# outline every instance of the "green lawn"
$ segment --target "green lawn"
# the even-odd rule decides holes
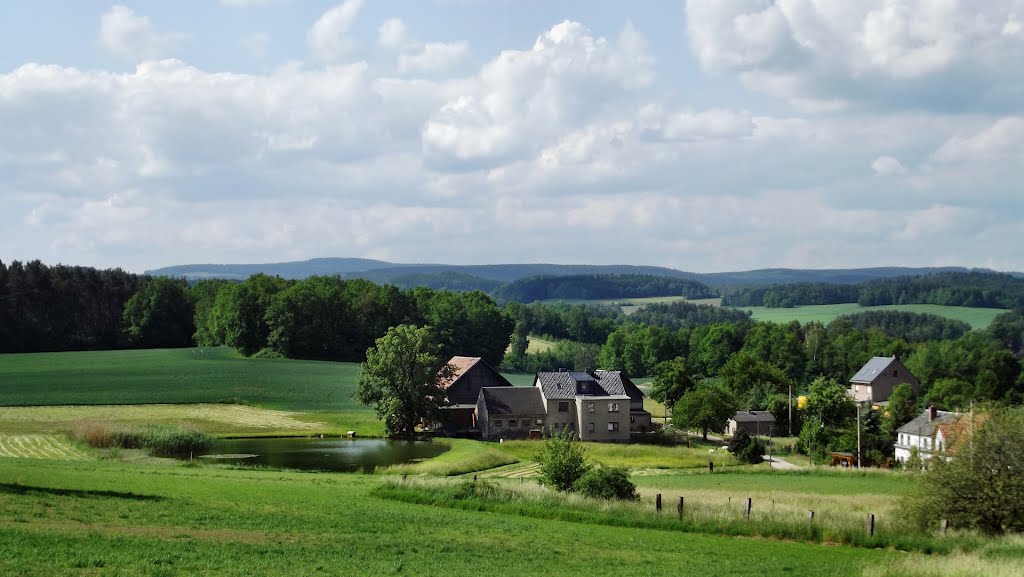
[[[352,397],[358,373],[358,364],[278,359],[253,359],[244,357],[230,348],[204,348],[104,351],[0,355],[0,405],[134,404],[151,403],[211,403],[241,401],[271,408],[295,410],[323,410],[340,411],[365,410]]]
[[[750,310],[755,320],[782,323],[787,323],[795,319],[803,324],[815,321],[827,324],[840,315],[853,314],[874,310],[893,310],[932,314],[966,322],[974,329],[985,329],[996,316],[1007,311],[1003,309],[975,308],[923,304],[893,305],[862,307],[854,302],[846,304],[805,306],[789,308],[745,307],[735,307],[741,310]]]
[[[160,576],[213,575],[254,577],[264,575],[471,575],[492,574],[565,575],[802,575],[807,576],[860,575],[865,568],[884,566],[899,554],[880,550],[816,545],[761,539],[733,538],[577,522],[539,519],[504,513],[485,513],[403,503],[374,497],[371,492],[384,478],[373,476],[229,469],[216,467],[138,466],[112,462],[55,462],[7,459],[0,463],[0,574],[25,576],[76,575]]]

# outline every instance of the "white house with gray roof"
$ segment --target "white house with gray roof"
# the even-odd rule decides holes
[[[961,413],[942,411],[929,407],[920,415],[904,425],[897,430],[897,440],[894,446],[895,450],[895,458],[897,462],[905,463],[910,460],[912,451],[916,449],[917,453],[922,460],[927,460],[947,449],[948,440],[945,427],[955,422],[963,415]]]
[[[876,405],[887,403],[894,388],[900,384],[907,383],[912,387],[915,393],[919,395],[921,391],[920,382],[900,361],[896,356],[889,357],[872,357],[850,380],[849,394],[857,403]]]

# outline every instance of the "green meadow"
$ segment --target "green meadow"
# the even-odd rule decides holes
[[[72,462],[7,459],[0,464],[0,574],[27,576],[74,575],[164,576],[207,575],[242,576],[269,575],[471,575],[507,573],[538,575],[806,575],[858,575],[866,568],[890,562],[895,553],[872,549],[827,546],[765,539],[734,538],[584,522],[539,519],[515,514],[479,512],[401,502],[374,495],[385,479],[378,476],[303,473],[173,465],[138,466],[115,462]]]
[[[863,307],[855,303],[803,306],[789,308],[745,307],[735,307],[741,310],[750,311],[755,320],[779,323],[786,323],[796,320],[803,324],[814,322],[827,324],[839,316],[875,310],[891,310],[931,314],[965,322],[976,330],[983,329],[989,326],[994,318],[1007,310],[1003,309],[977,308],[923,304],[889,305],[869,307]]]

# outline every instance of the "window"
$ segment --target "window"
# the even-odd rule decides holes
[[[496,420],[493,422],[495,428],[501,428],[503,425],[503,421],[501,420]]]
[[[589,383],[585,381],[580,383],[580,388],[582,392],[588,392],[589,390]]]
[[[594,413],[595,411],[595,402],[591,401],[587,403],[587,408],[589,413]]]
[[[542,426],[544,424],[544,420],[540,418],[539,418],[535,420],[535,424],[538,426]]]
[[[596,429],[595,424],[594,422],[589,422],[587,426],[587,432],[590,433],[594,433]]]
[[[618,431],[619,429],[619,423],[617,422],[609,422],[608,425],[608,431]]]
[[[630,416],[630,422],[635,424],[636,420],[635,416]]]
[[[892,376],[894,377],[898,377],[898,369],[893,369],[893,373]]]
[[[619,403],[615,402],[610,402],[612,403],[609,403],[608,411],[614,413],[620,412],[619,411]]]
[[[558,404],[558,411],[561,412],[568,412],[569,410],[569,402],[565,401],[560,401]]]
[[[527,428],[530,426],[530,419],[522,419],[521,422],[521,426]]]

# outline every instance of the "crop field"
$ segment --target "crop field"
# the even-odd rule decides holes
[[[358,364],[280,359],[253,359],[244,357],[230,348],[211,348],[133,350],[20,354],[0,354],[0,406],[23,405],[52,405],[246,402],[265,407],[292,410],[366,410],[352,398],[358,375]]]
[[[740,310],[750,310],[755,320],[782,323],[786,323],[796,320],[803,324],[811,322],[829,323],[838,316],[876,310],[892,310],[932,314],[955,320],[966,322],[975,330],[986,328],[996,316],[1007,310],[1001,309],[978,308],[920,304],[874,306],[875,307],[862,307],[855,303],[845,304],[803,306],[790,308],[736,307]]]
[[[0,457],[71,460],[81,460],[90,459],[88,455],[68,442],[64,437],[56,435],[29,434],[25,435],[6,435],[0,434]]]
[[[0,574],[30,577],[56,575],[182,576],[337,575],[471,575],[507,573],[537,575],[716,575],[813,576],[858,575],[869,569],[884,576],[885,566],[909,555],[874,549],[829,546],[765,539],[736,538],[645,528],[611,526],[579,521],[547,520],[512,514],[451,509],[393,501],[373,495],[387,477],[351,474],[300,473],[185,465],[145,466],[105,461],[56,461],[4,459],[0,469]],[[580,554],[579,543],[586,543],[586,554]]]
[[[258,408],[244,405],[204,404],[158,405],[103,405],[0,407],[0,432],[34,431],[63,432],[80,422],[98,422],[128,425],[143,424],[175,424],[183,421],[193,423],[204,430],[220,433],[254,431],[309,432],[328,428],[327,423],[305,420],[309,418],[301,413]]]

